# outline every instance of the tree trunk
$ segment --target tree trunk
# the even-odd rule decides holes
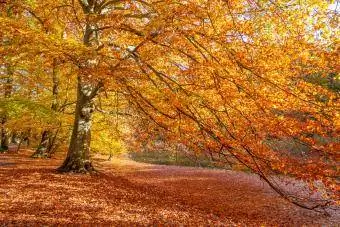
[[[7,151],[9,146],[10,140],[10,133],[6,129],[4,125],[6,122],[6,117],[3,117],[1,121],[2,126],[1,129],[1,136],[0,143],[1,141],[0,151]]]
[[[54,133],[49,130],[44,130],[42,134],[41,141],[39,145],[36,150],[31,157],[36,158],[47,158],[51,157],[51,150],[53,146],[52,141],[53,143],[53,134]],[[51,109],[56,112],[58,111],[58,105],[59,85],[59,79],[57,75],[57,69],[56,71],[57,63],[55,59],[53,62],[52,77],[53,85],[52,90],[53,98],[52,102]]]
[[[42,134],[41,142],[39,144],[36,150],[32,156],[34,158],[48,158],[49,156],[48,150],[47,149],[49,145],[50,137],[51,133],[49,131],[45,130]]]
[[[5,128],[5,124],[7,120],[7,116],[3,116],[1,119],[1,132],[0,136],[1,136],[0,142],[1,142],[0,150],[5,151],[7,151],[9,146],[10,140],[10,134],[9,130]],[[6,81],[4,85],[4,98],[7,99],[11,97],[13,86],[13,70],[9,64],[6,64],[7,73],[7,77],[5,81]]]
[[[19,136],[19,142],[17,147],[16,152],[17,153],[20,151],[24,136],[24,133],[20,133]]]
[[[62,165],[58,170],[62,172],[80,172],[78,173],[90,172],[94,170],[90,158],[90,152],[91,130],[91,119],[94,108],[93,99],[95,95],[96,91],[88,84],[82,84],[80,78],[78,78],[78,83],[77,100],[75,118],[72,135],[68,151],[67,157]]]
[[[85,64],[80,66],[80,73],[78,76],[78,83],[77,100],[74,125],[68,152],[67,157],[62,165],[58,170],[62,172],[90,172],[94,170],[90,158],[91,125],[91,119],[94,108],[94,98],[97,94],[103,85],[101,80],[92,81],[88,80],[93,76],[87,72],[92,70],[95,71],[98,63],[98,59],[94,58],[92,59],[88,59]],[[83,38],[83,45],[90,47],[94,47],[99,45],[99,38],[97,21],[94,20],[89,16],[95,14],[99,16],[101,15],[102,9],[97,7],[97,1],[79,1],[85,15],[86,23]]]

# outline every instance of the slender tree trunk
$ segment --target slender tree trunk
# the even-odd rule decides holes
[[[51,156],[53,155],[58,147],[58,143],[56,142],[59,131],[60,131],[61,124],[60,122],[59,127],[50,138],[48,148],[47,146],[47,151],[50,155]]]
[[[50,130],[44,130],[42,134],[41,141],[36,150],[32,155],[33,158],[47,158],[51,157],[51,149],[53,145],[54,144],[51,144],[53,137],[53,132]],[[59,81],[56,69],[57,65],[57,63],[55,59],[53,62],[52,77],[53,85],[52,90],[53,98],[52,102],[51,109],[56,112],[58,111],[58,105],[59,85]]]
[[[7,151],[9,146],[10,140],[10,134],[11,134],[9,130],[5,128],[5,124],[7,120],[7,116],[3,116],[1,119],[1,130],[0,137],[1,135],[0,141],[1,143],[0,150]],[[11,97],[13,86],[13,71],[10,65],[8,64],[9,65],[5,65],[5,66],[7,70],[7,76],[6,81],[4,85],[4,98],[7,99]]]
[[[0,140],[1,144],[0,149],[2,151],[7,151],[9,146],[10,138],[10,134],[7,129],[6,129],[4,125],[5,125],[6,121],[6,117],[3,117],[1,120],[1,136],[0,134],[1,138]]]
[[[110,150],[108,161],[111,161],[113,156],[113,152]]]
[[[48,151],[47,153],[47,148],[49,144],[50,138],[49,140],[50,134],[50,132],[46,130],[42,132],[42,135],[41,140],[35,152],[32,156],[34,158],[48,158],[49,156]]]
[[[90,85],[86,84],[82,84],[80,78],[78,78],[78,83],[77,100],[75,117],[72,135],[68,151],[67,157],[62,166],[58,170],[62,172],[90,172],[94,170],[90,159],[90,152],[91,130],[91,119],[94,108],[93,97],[94,99],[93,90]]]
[[[18,137],[19,137],[19,142],[17,146],[16,153],[18,153],[19,152],[23,141],[24,135],[25,134],[21,132]]]

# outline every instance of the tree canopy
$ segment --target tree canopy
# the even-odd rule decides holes
[[[24,90],[41,89],[30,94],[30,100],[37,102],[58,102],[59,107],[66,105],[74,116],[74,126],[67,157],[60,170],[80,172],[93,170],[90,158],[92,113],[96,112],[94,120],[104,119],[108,126],[97,122],[97,127],[103,127],[112,131],[104,136],[121,134],[129,149],[137,150],[147,146],[151,148],[158,142],[192,152],[209,154],[213,159],[232,165],[241,165],[258,174],[279,193],[290,201],[310,209],[326,205],[338,195],[337,177],[339,172],[339,91],[336,87],[339,80],[339,42],[338,11],[330,8],[330,1],[308,0],[303,1],[269,0],[262,1],[244,0],[121,0],[6,0],[1,2],[0,14],[1,68],[4,87],[9,76],[14,78],[13,95],[23,96]],[[276,174],[289,176],[309,183],[310,187],[323,193],[324,201],[307,204],[302,200],[281,190],[276,181]],[[57,101],[51,94],[53,70],[57,68],[62,93],[70,96],[63,104],[59,92]],[[125,123],[120,128],[114,124],[116,118]],[[56,108],[47,111],[67,112],[65,108],[61,111]],[[331,86],[326,86],[321,80],[326,80]],[[293,149],[286,144],[293,144]]]

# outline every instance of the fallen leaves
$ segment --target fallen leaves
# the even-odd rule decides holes
[[[234,226],[239,225],[331,225],[339,222],[339,216],[333,216],[333,220],[329,220],[318,214],[298,208],[285,202],[265,185],[255,175],[239,172],[169,166],[161,166],[137,163],[128,160],[108,162],[101,159],[96,159],[97,165],[101,167],[98,175],[59,174],[54,170],[61,163],[61,159],[41,160],[33,160],[29,158],[29,153],[22,154],[0,154],[0,223],[17,225],[68,224],[144,225]],[[11,162],[13,165],[4,165]]]

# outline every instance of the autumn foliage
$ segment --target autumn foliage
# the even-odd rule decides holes
[[[305,208],[314,209],[329,205],[339,194],[337,178],[339,174],[339,91],[328,86],[339,82],[339,34],[337,10],[331,10],[329,2],[312,0],[302,1],[204,0],[156,1],[138,0],[112,1],[108,0],[4,0],[0,6],[1,68],[5,71],[11,67],[16,88],[11,97],[25,97],[24,91],[28,92],[31,101],[41,103],[54,101],[58,107],[50,110],[60,118],[48,132],[54,132],[59,128],[68,137],[69,130],[59,126],[68,125],[74,120],[73,132],[67,157],[61,169],[65,171],[89,171],[93,169],[90,158],[91,125],[107,132],[106,137],[121,137],[129,150],[157,149],[156,144],[186,151],[206,154],[213,159],[231,166],[240,166],[257,174],[286,199]],[[286,193],[276,183],[283,174],[307,182],[313,190],[321,192],[322,200],[308,201]],[[52,86],[51,73],[56,68],[60,86],[57,100],[48,90]],[[326,85],[307,79],[315,75],[328,81]],[[38,87],[41,92],[30,92]],[[33,116],[31,123],[38,124]],[[93,131],[92,138],[99,134]]]

